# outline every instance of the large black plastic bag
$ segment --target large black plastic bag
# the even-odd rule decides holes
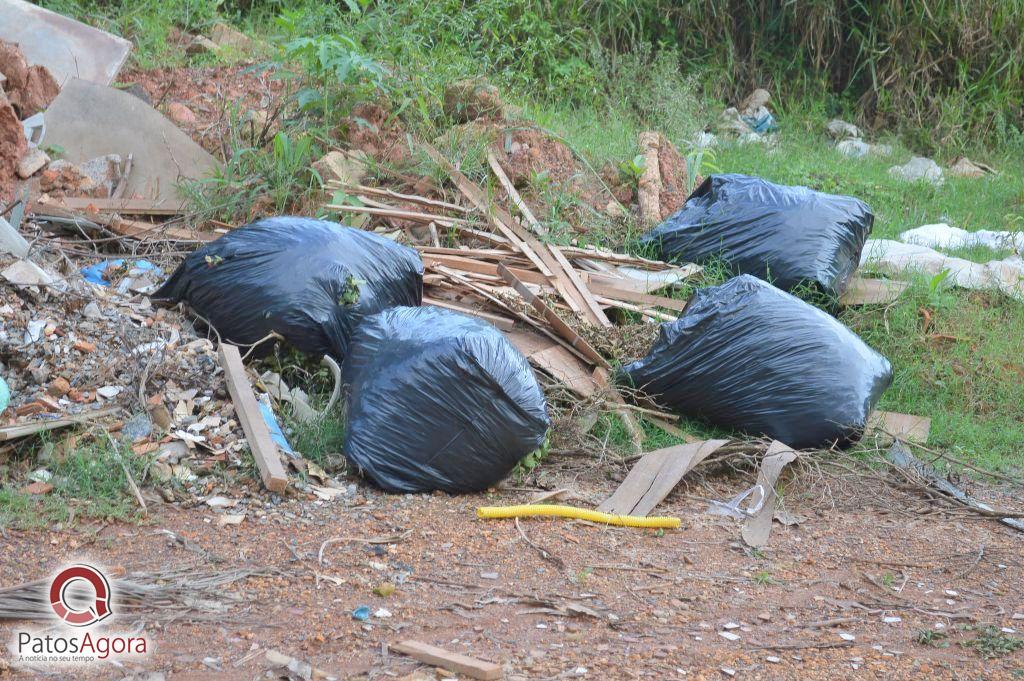
[[[623,368],[619,377],[679,413],[704,418],[712,423],[758,435],[764,434],[796,448],[825,446],[835,442],[846,445],[864,428],[874,405],[893,380],[889,361],[871,348],[845,326],[821,310],[750,275],[740,275],[719,286],[698,290],[678,321],[662,324],[660,337],[646,357]]]
[[[418,492],[440,490],[455,493],[485,490],[503,479],[523,457],[542,446],[549,424],[543,393],[528,362],[497,329],[483,321],[442,309],[399,307],[365,318],[355,333],[342,374],[347,390],[347,432],[343,450],[346,458],[388,492]]]
[[[815,283],[825,292],[837,296],[845,290],[859,262],[861,252],[872,227],[874,216],[867,204],[853,197],[821,193],[805,187],[778,185],[756,177],[734,174],[710,176],[696,189],[681,209],[643,237],[641,241],[653,245],[663,259],[702,263],[719,258],[737,274],[750,274],[770,281],[787,292],[803,282]]]
[[[190,255],[152,297],[175,303],[183,301],[213,325],[225,341],[241,344],[253,344],[275,330],[297,349],[319,357],[327,353],[343,361],[353,329],[362,317],[396,305],[420,305],[422,298],[422,260],[415,251],[376,234],[321,220],[298,217],[278,217],[264,219],[234,230]]]

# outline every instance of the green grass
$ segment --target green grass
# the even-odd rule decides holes
[[[19,479],[4,479],[0,491],[0,526],[22,528],[42,527],[84,519],[110,519],[133,521],[139,518],[139,510],[123,470],[114,451],[104,438],[100,443],[82,446],[62,459],[44,467],[52,473],[50,483],[54,486],[49,494],[34,496],[20,491],[27,481]],[[150,463],[148,458],[134,455],[127,446],[121,445],[120,450],[124,452],[125,462],[136,482],[141,484],[144,472]],[[27,454],[34,457],[33,452]]]

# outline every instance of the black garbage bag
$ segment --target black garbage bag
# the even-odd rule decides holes
[[[842,445],[849,444],[865,426],[872,409],[893,379],[889,361],[871,348],[844,325],[821,310],[750,275],[740,275],[719,286],[699,290],[677,321],[663,324],[659,338],[646,357],[622,368],[619,380],[645,392],[678,413],[703,418],[712,423],[758,435],[764,434],[796,448],[825,446],[837,441]]]
[[[542,446],[550,423],[543,394],[528,362],[496,328],[481,320],[437,308],[397,307],[365,318],[354,335],[341,377],[347,390],[347,432],[343,450],[347,459],[387,491],[408,493],[441,490],[453,493],[481,491],[504,479],[522,458]]]
[[[224,341],[251,345],[275,330],[297,349],[315,356],[329,354],[343,361],[352,332],[362,317],[396,305],[420,305],[422,298],[422,260],[414,250],[372,233],[331,222],[300,217],[275,217],[260,220],[232,231],[189,255],[152,298],[173,303],[183,301],[215,327]]]
[[[701,263],[719,259],[737,274],[750,274],[769,281],[787,292],[803,282],[815,283],[827,294],[841,295],[859,264],[860,255],[873,224],[874,214],[864,202],[852,197],[821,193],[805,187],[778,185],[760,178],[736,174],[711,175],[696,189],[681,209],[641,238],[641,242],[652,245],[663,259]]]

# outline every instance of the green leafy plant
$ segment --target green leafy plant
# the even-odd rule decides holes
[[[948,635],[944,632],[931,629],[922,629],[916,633],[914,639],[918,644],[938,648],[945,648],[949,646]]]
[[[1013,636],[1001,631],[999,627],[993,626],[985,626],[980,628],[975,638],[961,642],[962,646],[974,649],[980,656],[986,659],[999,658],[1014,652],[1024,647],[1024,638]]]

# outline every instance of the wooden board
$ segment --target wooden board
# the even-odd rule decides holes
[[[895,301],[909,285],[909,282],[900,281],[854,277],[851,281],[847,289],[840,298],[840,304],[844,306],[877,305],[888,304]]]
[[[923,444],[927,443],[930,430],[931,419],[927,417],[892,412],[876,411],[870,415],[865,432],[866,436],[875,433],[882,433],[896,439]]]
[[[434,162],[443,168],[465,197],[487,216],[490,222],[517,248],[529,258],[543,275],[550,278],[551,283],[573,311],[584,313],[592,323],[602,325],[601,319],[597,317],[588,305],[584,296],[546,245],[537,239],[533,234],[519,226],[507,211],[489,201],[481,188],[463,174],[433,147],[422,141],[421,145]]]
[[[414,640],[407,640],[389,646],[390,650],[413,658],[421,662],[472,678],[488,681],[499,679],[503,677],[502,666],[453,652]]]
[[[279,493],[284,491],[288,483],[288,477],[281,463],[277,445],[273,441],[250,384],[238,348],[233,345],[222,343],[219,349],[219,358],[225,374],[225,381],[254,459],[260,472],[261,477],[268,490]]]
[[[0,428],[0,441],[6,441],[28,436],[43,432],[92,422],[101,418],[118,414],[121,410],[118,406],[86,413],[70,417],[58,419],[33,421]]]
[[[599,511],[620,515],[646,515],[669,494],[686,474],[707,457],[725,444],[727,440],[711,440],[690,444],[679,445],[649,452],[636,463],[618,489],[598,507]]]
[[[497,263],[486,262],[466,257],[423,252],[421,256],[425,267],[431,267],[436,264],[462,271],[495,276],[499,276]],[[519,280],[536,285],[550,286],[548,280],[542,275],[536,271],[517,268],[508,268]]]
[[[768,448],[761,464],[758,475],[758,483],[764,492],[764,498],[761,508],[754,516],[747,519],[742,529],[742,537],[749,546],[760,547],[768,543],[776,508],[778,498],[775,490],[775,486],[783,468],[797,458],[795,453],[789,446],[777,441],[773,441]]]
[[[182,214],[185,210],[184,202],[180,199],[154,199],[94,198],[65,197],[55,200],[55,204],[72,211],[91,212],[118,213],[124,215],[153,215],[172,216]]]
[[[515,325],[514,320],[498,315],[483,311],[468,305],[464,305],[451,301],[433,298],[424,296],[422,301],[424,305],[428,305],[447,309],[468,315],[477,317],[487,321],[502,331],[508,331],[513,329]]]
[[[689,302],[688,299],[682,300],[648,294],[638,291],[600,283],[591,280],[588,287],[594,294],[608,298],[637,303],[653,307],[660,307],[679,311],[683,311]]]
[[[561,346],[553,345],[546,349],[527,356],[530,360],[564,384],[571,390],[582,397],[588,397],[597,392],[598,387],[589,371],[579,360]]]

